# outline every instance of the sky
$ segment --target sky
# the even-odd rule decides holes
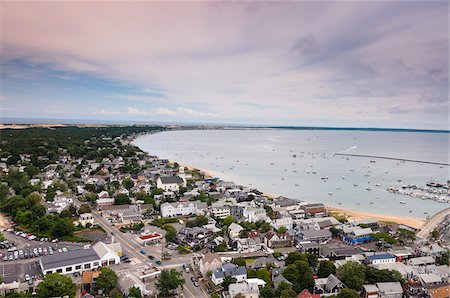
[[[449,129],[449,3],[445,1],[381,1],[220,2],[132,2],[122,1],[78,2],[0,2],[0,117],[7,118],[94,119],[108,121],[132,121],[319,126],[422,128],[431,129]]]

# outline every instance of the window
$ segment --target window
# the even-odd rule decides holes
[[[81,270],[81,265],[76,265],[75,270]]]
[[[91,264],[89,263],[84,265],[84,269],[90,269],[91,268]]]
[[[72,266],[68,267],[66,267],[66,272],[71,272],[72,270]]]
[[[57,269],[56,272],[58,273],[62,273],[62,269]]]
[[[99,266],[99,262],[94,262],[93,265],[94,267],[98,267]]]
[[[45,273],[47,274],[51,274],[52,272],[52,270],[50,270]]]

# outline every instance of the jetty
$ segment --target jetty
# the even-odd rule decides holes
[[[398,161],[413,162],[418,163],[429,164],[445,166],[450,166],[450,164],[448,163],[437,162],[427,161],[409,159],[390,157],[372,155],[355,154],[343,153],[336,153],[334,154],[339,156],[356,157],[361,157],[378,159],[393,160]]]

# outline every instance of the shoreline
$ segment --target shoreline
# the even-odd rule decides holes
[[[426,221],[422,219],[402,216],[391,215],[387,215],[372,213],[368,212],[358,211],[326,205],[327,210],[330,212],[339,214],[344,215],[349,218],[358,220],[361,219],[376,219],[383,222],[392,222],[409,226],[418,229],[420,229]],[[213,171],[188,164],[170,160],[170,162],[177,162],[179,165],[191,170],[196,169],[205,174],[205,178],[208,177],[220,177],[220,175],[216,175]],[[269,193],[263,192],[263,196],[264,196],[272,200],[279,196],[274,195]],[[135,146],[140,147],[135,144],[136,139],[144,136],[148,134],[146,133],[141,135],[135,136],[130,142]],[[153,134],[158,132],[149,133],[149,134]],[[150,151],[146,153],[151,154]]]

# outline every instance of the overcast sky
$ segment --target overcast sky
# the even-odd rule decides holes
[[[447,1],[382,1],[225,3],[213,2],[116,2],[91,3],[69,2],[1,3],[1,81],[0,110],[2,117],[15,117],[222,123],[375,127],[396,127],[448,129],[449,101],[449,5]]]

